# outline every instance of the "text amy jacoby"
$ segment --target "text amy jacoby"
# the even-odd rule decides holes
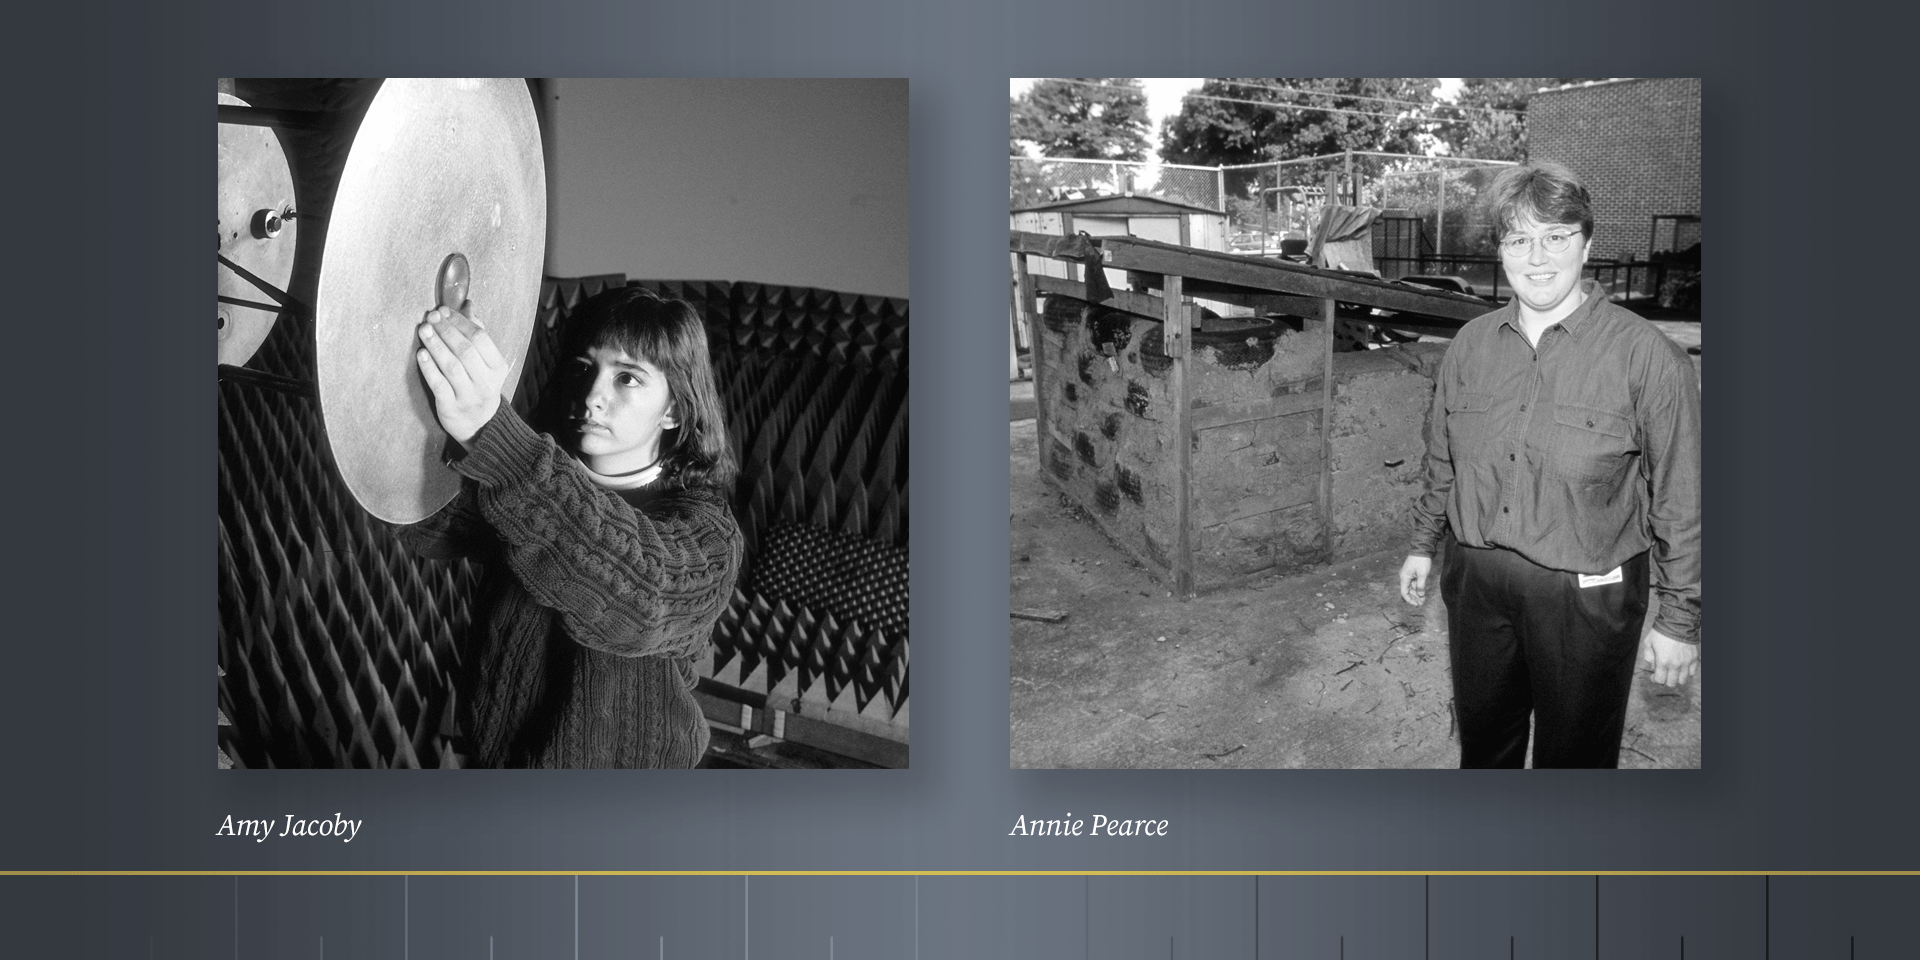
[[[343,842],[352,842],[365,820],[346,820],[337,812],[329,819],[298,819],[294,814],[286,814],[283,822],[270,817],[265,819],[237,819],[230,814],[214,835],[221,836],[248,837],[259,843],[274,837],[307,837],[336,838]]]

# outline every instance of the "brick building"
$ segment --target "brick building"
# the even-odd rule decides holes
[[[1560,161],[1581,177],[1592,195],[1595,215],[1593,257],[1642,260],[1649,256],[1653,217],[1664,215],[1700,216],[1701,210],[1700,78],[1651,78],[1611,80],[1542,90],[1529,99],[1527,113],[1529,156],[1534,159]],[[1674,234],[1663,230],[1656,249],[1682,249],[1700,240],[1698,220],[1679,224]]]

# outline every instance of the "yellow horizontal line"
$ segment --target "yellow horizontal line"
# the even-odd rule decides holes
[[[1705,876],[1920,876],[1920,870],[1403,870],[1200,870],[1172,871],[1070,870],[578,870],[229,870],[0,870],[0,876],[509,876],[995,876],[1304,876],[1332,877],[1441,876],[1488,877],[1529,876],[1636,876],[1640,877]]]

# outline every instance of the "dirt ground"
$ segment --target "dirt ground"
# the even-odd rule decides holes
[[[1398,597],[1395,579],[1405,553],[1390,550],[1295,576],[1271,577],[1181,603],[1040,476],[1033,418],[1010,423],[1011,545],[1011,765],[1016,768],[1443,768],[1458,766],[1444,611],[1435,586],[1425,609],[1411,608]],[[1620,757],[1622,768],[1699,768],[1701,679],[1676,690],[1651,683],[1643,663],[1636,675]],[[1023,618],[1023,610],[1066,613],[1058,624]],[[1015,386],[1014,416],[1033,416]]]

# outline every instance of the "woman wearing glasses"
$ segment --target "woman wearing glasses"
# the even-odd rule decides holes
[[[1448,610],[1451,664],[1464,767],[1522,767],[1532,727],[1534,767],[1616,767],[1637,651],[1659,684],[1682,685],[1697,672],[1700,601],[1700,411],[1696,377],[1686,354],[1650,323],[1610,302],[1604,289],[1581,275],[1592,241],[1593,219],[1588,193],[1568,169],[1548,162],[1505,169],[1492,183],[1487,203],[1512,301],[1463,327],[1442,361],[1427,425],[1426,485],[1416,508],[1412,547],[1399,575],[1400,593],[1409,604],[1423,604],[1435,554],[1444,539],[1450,543],[1439,586]],[[1650,583],[1659,605],[1643,643]]]

